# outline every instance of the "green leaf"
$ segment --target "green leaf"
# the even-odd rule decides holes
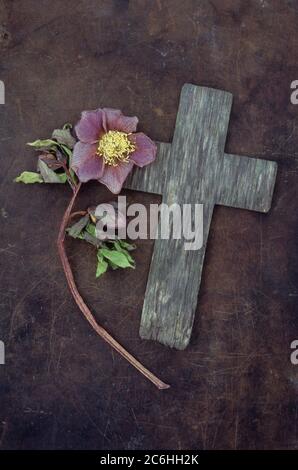
[[[70,175],[74,184],[76,185],[78,181],[77,177],[73,170],[71,168],[72,156],[72,152],[71,150],[69,154],[67,154],[68,156],[68,166]]]
[[[107,271],[108,265],[108,264],[104,259],[102,255],[98,254],[97,258],[98,260],[96,272],[96,278],[100,277],[103,274]]]
[[[111,263],[113,262],[109,260],[108,262],[110,267],[114,270],[120,269],[119,268],[119,267],[113,263]]]
[[[48,149],[54,147],[52,146],[57,146],[57,142],[54,142],[56,141],[49,139],[45,139],[47,140],[35,140],[37,141],[27,143],[27,145],[28,145],[35,148],[36,149],[40,150],[41,149]]]
[[[59,144],[59,146],[65,153],[69,159],[72,157],[72,151],[69,147],[68,149],[68,146],[61,144]]]
[[[52,134],[52,139],[56,139],[58,143],[66,146],[68,151],[73,148],[76,142],[75,138],[72,135],[70,131],[69,127],[65,127],[62,129],[55,129]]]
[[[38,160],[38,168],[45,183],[65,183],[67,180],[63,174],[59,174],[54,171],[48,167],[46,163],[40,158]]]
[[[118,251],[124,254],[127,258],[129,262],[133,265],[135,264],[135,262],[131,255],[129,253],[127,249],[122,248],[119,242],[120,241],[114,241],[113,244],[117,251]]]
[[[110,261],[115,265],[122,268],[126,268],[131,267],[129,268],[134,268],[134,267],[130,262],[125,254],[116,250],[110,250],[106,248],[100,248],[99,253],[103,255],[103,257]]]
[[[116,240],[118,241],[121,247],[129,251],[132,251],[136,249],[136,245],[134,244],[129,243],[121,239]]]
[[[20,182],[27,184],[39,183],[43,183],[43,180],[40,174],[35,172],[25,171],[19,175],[19,176],[14,179],[14,181],[19,183]]]
[[[93,224],[89,222],[89,223],[86,228],[86,230],[91,236],[96,238],[96,226]]]
[[[61,183],[66,183],[67,181],[67,177],[66,173],[57,173],[57,175],[59,178]]]
[[[69,236],[74,237],[72,238],[83,238],[83,236],[81,237],[81,233],[88,223],[89,219],[89,215],[88,214],[83,217],[79,219],[76,223],[67,229],[66,230]]]
[[[77,184],[78,180],[74,172],[71,168],[69,168],[69,172],[72,180],[75,186]]]

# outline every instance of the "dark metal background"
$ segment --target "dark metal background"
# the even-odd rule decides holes
[[[294,448],[298,446],[298,368],[290,363],[290,342],[298,338],[297,305],[298,259],[297,255],[298,137],[297,123],[298,107],[290,104],[290,83],[298,77],[298,2],[294,0],[202,0],[32,1],[0,1],[0,77],[6,84],[6,106],[0,106],[1,311],[0,338],[6,342],[6,365],[1,367],[0,445],[4,449],[96,449]],[[139,115],[142,129],[156,140],[171,141],[180,91],[185,81],[223,89],[235,95],[226,151],[272,159],[280,163],[272,209],[268,215],[217,207],[213,219],[191,346],[184,352],[170,350],[156,343],[141,341],[138,336],[139,322],[152,248],[151,242],[139,242],[136,271],[109,273],[100,281],[95,280],[95,256],[92,249],[79,242],[68,242],[68,249],[80,290],[98,318],[122,343],[151,369],[172,385],[171,390],[160,392],[138,374],[98,338],[82,317],[68,292],[56,251],[55,238],[70,192],[65,186],[29,186],[12,184],[13,177],[25,169],[34,169],[36,156],[24,145],[27,141],[47,137],[53,128],[68,121],[76,122],[82,110],[102,106],[119,107],[126,113]],[[83,188],[78,208],[109,199],[108,192],[94,182]],[[159,197],[126,191],[132,201],[158,202]]]

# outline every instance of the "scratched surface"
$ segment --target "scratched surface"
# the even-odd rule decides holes
[[[47,449],[242,448],[298,448],[298,368],[290,363],[290,342],[297,338],[298,254],[297,250],[298,148],[297,108],[290,103],[290,83],[297,78],[298,7],[296,1],[258,0],[168,1],[29,1],[0,1],[0,79],[6,83],[6,106],[0,106],[1,297],[0,337],[6,344],[6,366],[0,366],[0,446],[4,449]],[[181,352],[139,338],[138,329],[152,250],[151,242],[141,241],[137,253],[137,269],[128,273],[109,273],[99,282],[94,279],[95,262],[93,249],[75,241],[69,242],[68,249],[80,289],[99,320],[133,353],[173,387],[166,392],[157,391],[105,345],[90,329],[75,306],[67,290],[55,247],[55,237],[69,194],[65,187],[30,187],[10,184],[13,177],[22,170],[34,167],[35,157],[24,143],[38,137],[45,137],[59,124],[78,119],[81,110],[104,105],[121,108],[140,117],[141,128],[156,140],[167,142],[172,140],[180,90],[185,81],[230,91],[234,99],[226,149],[229,154],[254,156],[277,161],[279,168],[272,209],[267,215],[216,206],[212,220],[198,305],[200,310],[188,350]],[[93,182],[81,192],[78,208],[108,199],[108,193]],[[158,202],[159,197],[126,191],[130,201]]]

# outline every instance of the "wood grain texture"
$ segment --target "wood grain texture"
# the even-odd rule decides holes
[[[112,1],[90,2],[79,0],[69,9],[70,2],[51,0],[49,9],[46,2],[2,0],[0,9],[2,17],[1,25],[9,34],[0,34],[1,78],[6,85],[6,106],[0,106],[1,148],[0,168],[1,228],[1,269],[0,338],[6,345],[6,366],[0,366],[1,413],[0,428],[2,449],[78,449],[111,450],[182,449],[298,449],[297,418],[297,368],[289,360],[289,345],[298,332],[298,261],[297,238],[298,162],[298,127],[293,119],[298,109],[289,102],[289,77],[297,78],[298,7],[295,0],[269,2],[232,0],[194,1]],[[197,84],[205,84],[233,92],[233,121],[230,125],[229,152],[278,161],[278,171],[272,206],[269,214],[217,207],[209,237],[197,314],[189,347],[181,353],[137,336],[154,242],[140,242],[136,252],[137,270],[110,271],[99,281],[94,280],[95,254],[93,248],[80,241],[69,239],[67,248],[76,279],[88,304],[113,335],[155,372],[171,383],[171,389],[161,394],[121,360],[117,360],[84,322],[67,290],[56,250],[55,237],[70,194],[64,185],[29,186],[11,183],[20,171],[35,170],[36,155],[25,142],[49,137],[53,129],[67,122],[77,123],[82,110],[105,106],[122,109],[126,115],[138,115],[143,131],[163,142],[172,142],[181,86],[190,78]],[[84,185],[76,209],[81,210],[112,198],[107,189],[95,181]],[[130,191],[129,201],[147,205],[160,199],[155,195]]]
[[[156,240],[148,279],[139,334],[142,338],[153,339],[171,347],[184,350],[190,341],[209,230],[214,205],[217,204],[264,212],[270,209],[277,168],[276,163],[257,159],[224,154],[224,150],[233,95],[223,91],[186,84],[182,89],[174,136],[172,144],[160,144],[157,161],[147,168],[136,170],[127,182],[126,187],[131,189],[162,194],[164,204],[203,204],[203,247],[198,250],[185,250],[185,239]]]
[[[252,210],[267,213],[270,209],[277,171],[277,165],[275,162],[241,156],[225,154],[220,169],[220,176],[217,189],[216,204],[237,208]]]

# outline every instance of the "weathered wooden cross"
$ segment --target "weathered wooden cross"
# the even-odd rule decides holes
[[[186,348],[190,339],[196,308],[205,252],[213,209],[216,204],[262,212],[267,212],[270,208],[278,164],[274,162],[234,155],[225,154],[224,150],[233,96],[228,92],[185,84],[182,89],[174,136],[172,144],[159,143],[159,152],[156,161],[149,168],[134,171],[127,183],[126,188],[147,192],[161,194],[165,204],[203,204],[203,247],[196,251],[185,251],[184,246],[185,240],[169,240],[157,239],[155,243],[141,319],[140,334],[142,338],[154,339],[166,345],[180,349]]]

